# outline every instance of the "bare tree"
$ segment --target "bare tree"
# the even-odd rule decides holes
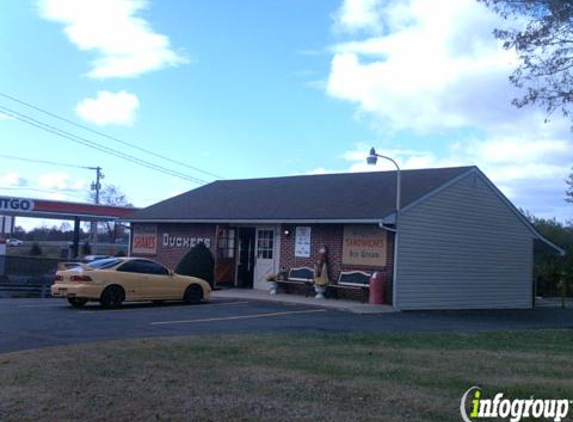
[[[134,206],[129,201],[126,196],[121,190],[121,189],[112,184],[104,186],[100,191],[99,198],[100,205],[121,206],[130,207]],[[103,223],[104,228],[110,243],[115,243],[118,238],[123,236],[126,225],[122,223],[112,222],[108,221]],[[90,200],[93,202],[95,198],[95,192],[90,192]]]
[[[525,94],[520,98],[516,98],[511,102],[519,108],[535,104],[544,108],[548,118],[556,111],[560,111],[565,116],[571,117],[573,98],[573,75],[570,71],[573,67],[573,0],[478,0],[508,20],[512,19],[516,29],[496,29],[493,34],[504,43],[504,48],[515,50],[518,55],[520,64],[510,77],[510,81],[517,87],[525,89]]]

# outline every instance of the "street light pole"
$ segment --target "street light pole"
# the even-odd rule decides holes
[[[370,165],[376,165],[378,158],[386,159],[392,163],[396,168],[396,195],[395,218],[394,254],[393,265],[393,278],[392,299],[392,303],[395,308],[397,308],[397,289],[398,267],[398,253],[399,231],[399,217],[401,206],[401,171],[399,166],[395,160],[390,157],[378,154],[376,152],[375,148],[372,147],[367,158],[367,163]]]

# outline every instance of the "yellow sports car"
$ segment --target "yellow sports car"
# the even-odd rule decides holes
[[[137,258],[109,258],[95,261],[88,264],[70,263],[61,263],[56,274],[55,282],[50,289],[53,297],[65,297],[73,307],[82,307],[89,301],[99,301],[104,308],[111,308],[120,306],[124,301],[152,301],[158,303],[168,300],[181,300],[187,303],[198,303],[204,300],[209,300],[211,289],[207,282],[198,278],[180,275],[149,259]]]

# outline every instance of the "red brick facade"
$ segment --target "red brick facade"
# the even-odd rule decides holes
[[[169,241],[164,245],[164,235],[166,234],[170,237],[209,239],[211,252],[215,255],[215,238],[216,226],[211,224],[190,224],[176,223],[174,224],[156,224],[157,228],[157,253],[154,255],[137,254],[139,256],[151,258],[172,269],[174,269],[185,254],[190,250],[190,246],[184,246],[170,245]],[[134,223],[131,229],[137,230],[138,223]]]
[[[328,251],[328,268],[330,281],[335,283],[341,271],[361,270],[366,272],[381,271],[386,286],[385,293],[385,303],[391,303],[391,287],[393,268],[393,250],[394,234],[388,231],[387,248],[387,261],[385,267],[379,267],[344,265],[342,263],[343,237],[344,225],[310,225],[311,229],[311,252],[309,258],[305,258],[295,257],[295,237],[296,225],[282,225],[282,234],[286,230],[290,231],[290,236],[281,236],[280,265],[281,268],[308,267],[313,268],[316,259],[322,246],[326,246]],[[361,299],[361,292],[340,291],[340,296],[356,299]]]
[[[366,272],[381,271],[386,286],[385,293],[385,303],[391,303],[391,290],[393,266],[393,254],[394,234],[388,231],[387,246],[387,261],[385,266],[378,267],[343,265],[342,262],[344,225],[314,224],[316,225],[304,225],[311,227],[311,248],[310,257],[306,258],[295,257],[295,239],[296,225],[282,225],[280,232],[280,250],[278,268],[313,267],[321,247],[326,245],[328,252],[328,263],[329,277],[332,282],[336,281],[341,271],[361,270]],[[211,252],[216,256],[216,224],[197,224],[175,223],[173,224],[157,224],[157,253],[153,255],[137,254],[154,259],[170,268],[175,268],[190,246],[183,246],[183,241],[187,238],[194,238],[209,239]],[[341,290],[339,294],[341,298],[360,299],[362,294],[357,291],[347,291]],[[166,234],[170,237],[166,243],[164,238]],[[134,223],[132,228],[137,229],[138,223]],[[285,230],[289,231],[290,235],[284,236]],[[177,238],[182,238],[179,242],[180,246],[177,246]]]

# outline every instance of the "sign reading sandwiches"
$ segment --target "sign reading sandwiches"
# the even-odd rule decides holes
[[[368,266],[378,267],[385,266],[387,262],[387,235],[386,231],[375,226],[371,225],[348,225],[344,227],[342,263],[347,265]]]

